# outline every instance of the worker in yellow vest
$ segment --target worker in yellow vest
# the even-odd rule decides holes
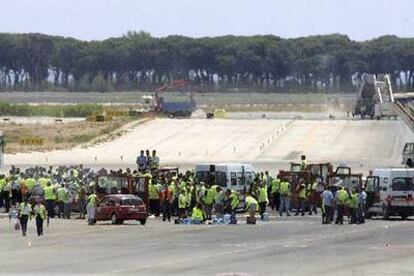
[[[27,224],[29,219],[31,219],[32,211],[32,207],[30,203],[28,203],[28,199],[26,198],[25,197],[24,202],[19,203],[18,211],[18,215],[20,222],[22,231],[22,235],[25,236],[27,235]]]
[[[203,211],[203,207],[201,203],[197,203],[197,204],[192,210],[191,218],[194,225],[195,224],[199,224],[204,223],[205,219],[205,216]]]
[[[236,212],[239,205],[239,199],[238,194],[236,191],[228,189],[226,192],[226,195],[228,199],[229,203],[229,208],[231,217],[230,218],[230,224],[235,224],[237,223],[236,216]]]
[[[207,221],[212,219],[212,212],[215,196],[215,192],[214,187],[210,187],[206,189],[204,199],[204,209]]]
[[[258,202],[260,210],[259,212],[260,214],[261,219],[263,220],[264,216],[265,211],[266,213],[266,209],[268,202],[267,189],[265,185],[263,184],[261,184],[258,188]]]
[[[97,196],[94,192],[88,196],[87,203],[87,210],[88,224],[91,225],[95,223],[95,211],[97,200]]]
[[[30,177],[26,179],[26,185],[28,188],[30,193],[31,193],[33,189],[36,184],[36,180],[32,177]]]
[[[305,206],[307,199],[307,191],[306,186],[303,182],[297,189],[297,196],[298,204],[296,210],[295,216],[298,216],[300,210],[302,216],[304,216],[305,210]]]
[[[259,205],[256,199],[248,192],[246,192],[245,201],[245,210],[249,212],[249,215],[247,219],[248,224],[255,224],[256,220],[255,216],[255,212],[258,211]]]
[[[34,214],[36,222],[37,235],[40,236],[44,235],[43,234],[43,223],[47,216],[47,212],[45,206],[39,201],[38,201],[35,206],[34,209]]]
[[[48,217],[53,218],[54,218],[54,213],[55,201],[56,197],[54,188],[52,186],[50,181],[48,181],[46,185],[48,186],[44,187],[44,196],[46,203],[46,207],[48,215]]]
[[[187,199],[186,190],[185,188],[181,188],[179,193],[178,200],[178,214],[179,218],[184,218],[186,217],[187,203]]]
[[[337,217],[335,223],[336,224],[343,224],[343,217],[345,206],[348,200],[349,196],[346,190],[341,186],[339,186],[337,191],[336,194],[335,200],[336,200],[337,213]]]
[[[151,180],[150,181],[148,186],[149,198],[149,205],[150,213],[153,214],[158,217],[160,214],[160,200],[159,191],[157,187],[153,184]]]
[[[286,211],[286,215],[289,216],[290,216],[290,202],[291,190],[291,186],[289,182],[285,179],[283,179],[280,184],[280,202],[279,215],[281,216],[283,215],[283,211]]]
[[[37,181],[42,188],[45,188],[47,185],[49,181],[50,180],[43,176],[41,177],[37,180]]]
[[[65,211],[64,206],[65,208],[65,203],[68,201],[69,197],[68,190],[65,188],[63,182],[60,187],[57,190],[57,201],[59,208],[59,213],[58,215],[59,219],[62,215],[62,218],[65,218],[65,214],[66,215],[64,211]]]
[[[354,188],[353,187],[352,192],[348,199],[347,204],[348,207],[350,211],[351,219],[349,223],[351,224],[355,224],[357,221],[357,207],[358,203],[357,196],[356,188]]]

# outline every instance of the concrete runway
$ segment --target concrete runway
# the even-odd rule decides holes
[[[120,225],[113,225],[102,223],[90,227],[82,220],[52,220],[50,227],[45,229],[46,235],[40,238],[35,236],[34,222],[30,221],[28,237],[22,237],[20,232],[15,231],[7,219],[0,219],[0,274],[108,274],[163,275],[388,275],[393,274],[414,275],[414,248],[413,221],[396,221],[369,220],[363,225],[320,225],[320,216],[306,217],[272,217],[270,222],[253,225],[244,224],[211,226],[205,225],[176,225],[151,218],[145,227],[135,223]]]
[[[286,165],[290,162],[299,160],[300,155],[304,154],[312,161],[328,161],[337,164],[344,163],[363,171],[376,167],[387,166],[400,166],[402,149],[405,142],[414,141],[414,134],[406,127],[402,121],[363,121],[341,120],[288,120],[266,119],[217,119],[213,120],[199,119],[155,119],[139,125],[131,129],[123,136],[113,141],[86,148],[80,147],[66,151],[40,152],[9,155],[5,156],[5,165],[62,164],[77,164],[81,163],[91,166],[109,166],[118,167],[135,166],[135,160],[140,149],[156,149],[163,164],[188,165],[203,162],[250,162],[261,168],[275,167]]]

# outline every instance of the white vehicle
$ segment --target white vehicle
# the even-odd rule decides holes
[[[373,197],[368,204],[367,215],[369,217],[373,215],[382,215],[386,220],[391,216],[401,216],[402,220],[410,216],[414,215],[414,169],[397,168],[389,169],[383,168],[385,169],[375,169],[372,174],[367,179],[367,183],[366,190],[368,194],[372,194]]]
[[[215,184],[222,188],[224,192],[228,189],[234,190],[238,192],[241,203],[239,207],[244,207],[244,193],[249,190],[250,186],[253,182],[255,177],[255,172],[254,168],[251,164],[235,163],[217,163],[215,164],[199,164],[195,166],[195,175],[199,182],[203,182],[210,185]]]

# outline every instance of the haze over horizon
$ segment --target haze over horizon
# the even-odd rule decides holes
[[[312,1],[302,0],[285,1],[281,0],[261,0],[260,5],[253,1],[243,0],[211,0],[204,2],[185,0],[168,1],[164,0],[143,1],[135,0],[59,0],[17,0],[4,2],[0,11],[0,32],[21,33],[33,32],[72,37],[84,40],[101,40],[111,37],[121,36],[129,31],[146,31],[157,37],[172,35],[182,35],[194,37],[233,35],[263,35],[270,34],[286,38],[337,33],[348,35],[351,39],[361,41],[385,35],[396,35],[400,37],[414,37],[414,21],[411,14],[413,1],[407,0],[396,0],[392,1],[380,0],[319,0]]]

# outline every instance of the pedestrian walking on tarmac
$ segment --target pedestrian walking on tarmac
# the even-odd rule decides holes
[[[28,203],[28,199],[26,197],[23,202],[19,204],[18,212],[18,216],[20,221],[22,231],[22,235],[25,236],[27,235],[27,226],[29,219],[31,219],[32,212],[32,208],[31,204]]]
[[[51,186],[51,182],[49,180],[46,187],[44,187],[44,197],[46,201],[46,206],[49,219],[54,217],[54,213],[55,201],[56,197],[54,188]]]
[[[34,207],[34,212],[36,223],[37,234],[38,236],[42,236],[43,234],[43,228],[44,220],[45,220],[47,216],[47,212],[45,207],[39,200]]]
[[[95,210],[97,198],[97,196],[94,191],[91,195],[89,195],[87,202],[87,212],[88,224],[90,225],[94,224],[95,220]]]

